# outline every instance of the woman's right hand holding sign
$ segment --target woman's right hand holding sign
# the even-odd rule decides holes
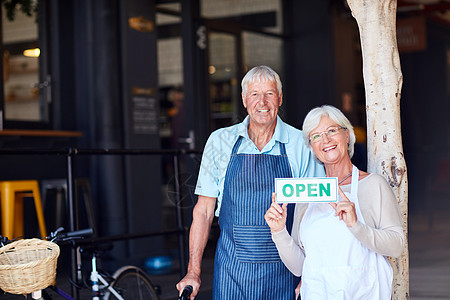
[[[275,202],[275,193],[272,193],[272,203],[270,207],[267,211],[264,217],[267,223],[270,228],[272,233],[278,232],[284,229],[286,224],[287,212],[287,207],[288,203],[284,203],[281,205]]]

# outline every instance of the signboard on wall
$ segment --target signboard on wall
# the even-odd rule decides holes
[[[140,88],[134,87],[132,94],[132,130],[134,134],[158,134],[158,107],[157,102],[155,97],[155,93],[154,89],[148,88]]]

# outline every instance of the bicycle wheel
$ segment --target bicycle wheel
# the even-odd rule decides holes
[[[114,289],[126,300],[158,300],[159,298],[147,274],[141,269],[137,267],[133,266],[125,266],[116,271],[113,277],[116,278],[115,279],[111,286]],[[116,300],[117,298],[111,293],[107,292],[104,299]]]

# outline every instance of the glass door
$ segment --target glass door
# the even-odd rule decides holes
[[[222,32],[214,31],[210,31],[208,38],[209,45],[208,49],[209,63],[209,92],[211,112],[212,130],[231,125],[241,121],[239,112],[242,105],[240,93],[240,85],[239,58],[238,35]]]

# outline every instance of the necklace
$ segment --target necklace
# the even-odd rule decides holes
[[[352,176],[352,173],[351,173],[348,175],[340,181],[338,182],[338,186],[339,185],[343,182],[348,178]]]

